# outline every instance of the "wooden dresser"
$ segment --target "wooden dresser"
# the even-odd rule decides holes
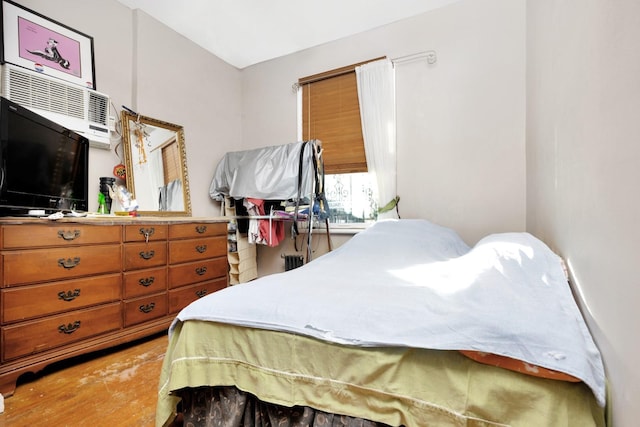
[[[138,339],[167,329],[178,311],[198,298],[226,287],[228,283],[227,242],[227,222],[223,219],[189,219],[109,217],[78,220],[0,219],[0,353],[0,391],[5,397],[13,394],[18,377],[27,372],[36,372],[53,362]]]

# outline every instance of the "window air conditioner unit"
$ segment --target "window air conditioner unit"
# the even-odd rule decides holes
[[[27,108],[55,122],[88,138],[90,146],[105,149],[110,149],[109,114],[110,102],[109,96],[96,91],[30,70],[4,63],[1,67],[1,90],[2,96]]]

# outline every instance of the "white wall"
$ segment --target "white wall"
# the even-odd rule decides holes
[[[137,44],[133,61],[137,71],[134,84],[133,109],[142,114],[184,126],[193,216],[220,216],[219,205],[211,200],[208,192],[214,169],[221,157],[228,151],[237,150],[241,143],[241,83],[239,71],[166,27],[142,11],[134,11],[134,18],[136,30],[135,39]]]
[[[466,0],[419,16],[317,47],[242,69],[243,105],[243,149],[296,141],[296,95],[291,86],[298,78],[381,56],[394,58],[434,49],[437,53],[438,63],[429,66],[425,60],[397,65],[398,163],[398,193],[401,198],[400,213],[403,218],[426,218],[456,229],[469,244],[489,233],[525,229],[525,0]],[[291,253],[292,247],[270,249],[260,247],[259,252],[260,274],[282,270],[281,252]]]
[[[225,152],[241,146],[241,89],[240,71],[199,47],[142,12],[131,10],[115,0],[58,0],[51,2],[32,0],[17,0],[19,4],[93,37],[94,43],[97,90],[110,96],[112,101],[112,115],[118,118],[123,104],[141,114],[184,126],[193,214],[197,216],[216,216],[220,214],[219,205],[209,198],[208,190],[214,167]],[[91,148],[90,153],[89,184],[95,183],[95,198],[90,190],[89,210],[96,210],[100,176],[112,176],[113,167],[121,161],[122,148],[114,138],[111,151]]]
[[[488,233],[524,230],[525,224],[525,43],[525,1],[478,1],[465,1],[392,27],[396,44],[417,51],[426,45],[436,50],[438,61],[431,67],[424,61],[401,64],[396,67],[398,135],[398,192],[401,197],[400,212],[403,217],[422,217],[453,228],[471,245]],[[393,34],[379,34],[383,38],[390,38]]]
[[[528,191],[527,228],[553,246],[568,262],[574,286],[582,299],[583,310],[603,356],[610,385],[613,425],[622,427],[638,425],[640,410],[637,402],[640,391],[640,341],[637,336],[640,317],[636,306],[640,300],[638,281],[640,200],[638,190],[640,179],[640,49],[640,3],[636,1],[617,1],[595,0],[585,1],[532,0],[527,3],[527,147]]]
[[[243,100],[243,147],[248,148],[296,141],[296,95],[290,87],[301,77],[381,56],[393,58],[433,49],[437,52],[438,62],[431,67],[424,60],[397,65],[398,103],[398,192],[401,198],[400,213],[404,218],[421,217],[455,228],[471,244],[488,233],[509,230],[525,230],[525,143],[524,136],[525,78],[525,0],[466,0],[423,15],[250,67],[242,70]]]

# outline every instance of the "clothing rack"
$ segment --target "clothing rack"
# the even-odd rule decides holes
[[[210,188],[210,196],[215,200],[224,202],[226,196],[236,200],[247,198],[265,200],[295,200],[296,208],[292,214],[285,216],[272,209],[268,214],[260,215],[237,216],[233,219],[269,220],[269,230],[273,230],[274,222],[287,221],[293,222],[292,231],[294,239],[299,235],[298,221],[306,221],[310,224],[306,233],[306,262],[312,261],[312,248],[313,220],[324,219],[329,243],[329,250],[331,250],[328,218],[328,207],[324,193],[324,168],[321,143],[318,139],[288,144],[227,153],[217,165]],[[305,217],[300,213],[299,204],[302,199],[309,197],[309,214]],[[318,214],[314,214],[315,205],[319,205]]]
[[[313,221],[319,218],[305,213],[283,213],[283,211],[275,210],[271,208],[270,213],[266,215],[232,215],[227,217],[234,220],[264,220],[269,221],[269,230],[274,231],[274,222],[293,222],[296,226],[298,222],[306,222],[309,224],[306,232],[306,254],[305,258],[306,262],[310,262],[313,258],[312,242],[313,238],[313,231],[316,227],[313,226]],[[330,235],[330,228],[328,218],[322,218],[325,222],[325,226],[327,237],[327,243],[329,251],[333,250]],[[292,226],[292,238],[294,239],[300,234],[304,234],[299,231],[293,231],[293,224]],[[270,243],[274,240],[272,235],[268,237]],[[294,248],[298,250],[296,243]]]

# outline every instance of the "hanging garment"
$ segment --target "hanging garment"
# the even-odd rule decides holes
[[[159,189],[159,211],[181,211],[185,210],[183,199],[183,193],[182,182],[180,179],[176,179]]]
[[[285,236],[284,222],[275,220],[273,219],[250,219],[249,223],[248,238],[250,243],[262,244],[274,247],[278,246]],[[265,203],[263,199],[245,198],[244,205],[251,216],[258,216],[263,217],[269,215],[265,211]]]

